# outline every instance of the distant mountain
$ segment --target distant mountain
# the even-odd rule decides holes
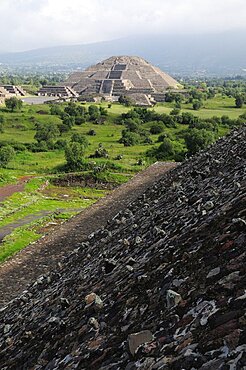
[[[28,67],[28,68],[52,70],[69,70],[86,67],[114,55],[137,55],[146,59],[150,62],[158,66],[167,72],[173,74],[188,75],[197,73],[208,75],[227,75],[246,74],[243,69],[246,69],[246,30],[241,31],[227,32],[217,34],[195,35],[159,35],[133,36],[116,40],[90,44],[67,46],[61,46],[15,53],[8,53],[0,54],[0,63],[11,68],[19,67],[20,68]]]

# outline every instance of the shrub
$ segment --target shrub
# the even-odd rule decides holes
[[[0,167],[6,167],[8,163],[12,160],[15,154],[15,152],[12,146],[7,145],[0,148]]]
[[[235,99],[235,102],[236,108],[242,108],[244,103],[244,99],[242,95],[237,95]]]
[[[158,160],[170,160],[174,159],[175,151],[174,146],[171,140],[167,138],[164,138],[163,141],[159,147],[151,149],[148,151],[147,152],[147,156],[150,157],[154,158]]]
[[[87,135],[92,136],[96,136],[96,131],[92,129],[90,129],[87,134]]]
[[[67,164],[67,168],[70,170],[81,170],[83,167],[84,163],[84,159],[85,149],[84,145],[77,142],[72,142],[68,144],[65,149],[65,157]]]
[[[0,133],[3,133],[4,131],[4,126],[5,120],[4,116],[0,115]]]
[[[58,116],[62,115],[63,111],[59,105],[57,104],[52,104],[50,107],[50,114],[53,115],[60,115]]]
[[[43,142],[47,142],[56,138],[60,135],[60,132],[58,126],[54,123],[37,123],[36,126],[36,133],[34,137],[38,142],[45,141]]]
[[[85,117],[81,116],[82,117],[75,117],[75,124],[77,125],[81,125],[86,122],[86,121]]]
[[[23,103],[21,100],[15,97],[11,97],[7,99],[5,99],[5,104],[7,109],[13,112],[14,111],[21,110]]]
[[[185,136],[185,140],[189,155],[190,154],[194,154],[200,150],[204,149],[208,146],[213,143],[215,139],[213,133],[205,129],[201,129],[193,128],[194,129],[189,129]]]
[[[100,112],[99,108],[95,105],[90,105],[88,109],[89,119],[91,121],[96,121],[100,116]]]
[[[58,139],[55,144],[55,149],[61,150],[66,148],[67,144],[67,140],[63,139]]]
[[[108,151],[104,148],[102,144],[100,143],[94,154],[89,157],[94,158],[108,158],[109,156]]]
[[[125,145],[123,146],[132,146],[136,145],[140,143],[140,135],[134,132],[131,132],[127,130],[123,130],[122,132],[122,136],[119,141],[121,143]]]
[[[150,131],[151,134],[158,134],[162,132],[163,132],[163,131],[165,127],[163,123],[164,122],[159,122],[155,123],[151,126]]]
[[[202,101],[200,100],[195,100],[193,103],[193,109],[195,110],[199,110],[202,106]]]
[[[86,148],[88,147],[89,143],[88,139],[83,134],[79,133],[74,133],[71,138],[71,142],[77,142],[81,144]]]

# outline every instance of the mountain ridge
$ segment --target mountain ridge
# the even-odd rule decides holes
[[[113,55],[137,55],[146,59],[169,73],[179,74],[183,75],[196,73],[207,74],[227,75],[234,74],[245,74],[246,64],[246,51],[245,47],[246,31],[240,29],[239,31],[218,33],[217,34],[185,35],[153,35],[131,36],[124,38],[90,44],[59,46],[14,53],[0,53],[0,63],[11,68],[24,66],[43,67],[54,69],[64,66],[69,70],[78,69],[83,69]]]

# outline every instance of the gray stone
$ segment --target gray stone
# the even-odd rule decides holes
[[[145,330],[140,332],[131,334],[128,337],[128,341],[130,353],[133,355],[135,354],[138,347],[146,343],[153,341],[154,338],[152,334],[149,330]]]

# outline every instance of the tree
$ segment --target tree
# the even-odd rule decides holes
[[[199,118],[188,112],[183,112],[181,116],[181,122],[179,122],[183,124],[190,125],[196,123],[199,119]]]
[[[88,109],[89,119],[91,121],[96,121],[100,116],[101,115],[100,112],[99,108],[95,105],[90,105]]]
[[[163,122],[156,122],[152,124],[150,129],[150,133],[153,134],[159,134],[164,131],[164,129],[165,127]]]
[[[78,134],[77,132],[73,134],[71,138],[71,142],[77,142],[84,145],[85,148],[87,148],[89,144],[89,142],[87,138],[83,134],[79,133]]]
[[[14,148],[8,145],[0,148],[0,167],[6,167],[8,163],[12,160],[15,154]]]
[[[62,118],[62,121],[63,125],[67,126],[69,128],[67,129],[71,129],[74,126],[75,122],[75,117],[67,114],[65,113]]]
[[[57,104],[52,104],[50,108],[50,114],[53,115],[57,115],[59,116],[63,114],[63,111],[61,107]]]
[[[244,99],[242,95],[237,95],[235,99],[235,102],[236,108],[242,108],[242,107],[244,103]]]
[[[64,112],[71,116],[77,116],[77,105],[73,102],[69,102],[67,106],[65,107]]]
[[[127,131],[129,130],[123,130],[122,132],[122,136],[119,141],[121,143],[125,145],[123,146],[133,146],[140,143],[140,135],[138,133]]]
[[[170,160],[174,159],[175,153],[175,151],[173,143],[169,138],[163,138],[163,141],[159,147],[151,149],[147,152],[147,156],[150,157],[154,158],[158,160]]]
[[[42,141],[49,143],[55,139],[60,135],[60,132],[57,125],[54,123],[37,123],[36,126],[36,133],[34,137],[39,143]]]
[[[200,100],[195,100],[193,103],[193,109],[195,110],[199,110],[202,106],[202,101]]]
[[[0,115],[0,133],[3,133],[4,131],[4,126],[5,120],[4,116]]]
[[[67,164],[68,169],[73,170],[80,170],[83,168],[84,160],[85,149],[84,145],[77,142],[72,142],[68,144],[65,149],[65,157]]]
[[[13,112],[13,111],[20,110],[22,108],[23,102],[19,99],[15,97],[10,97],[12,98],[5,99],[5,104],[7,109]]]
[[[201,129],[194,128],[190,129],[189,129],[185,136],[185,140],[189,155],[190,154],[194,154],[200,150],[204,149],[208,146],[213,143],[215,138],[213,133],[205,129]]]

